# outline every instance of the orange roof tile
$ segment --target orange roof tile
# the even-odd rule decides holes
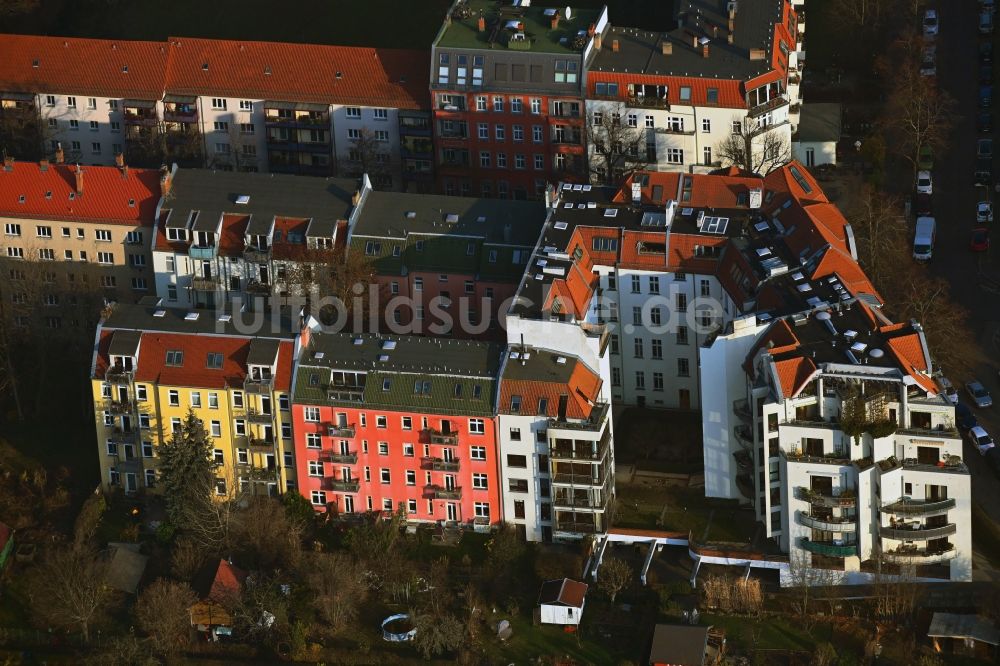
[[[168,55],[167,44],[162,42],[90,39],[4,34],[0,43],[0,90],[12,92],[63,93],[118,98],[133,98],[143,100],[159,100],[163,94]]]
[[[50,164],[44,170],[37,162],[15,162],[10,170],[0,168],[0,216],[53,220],[81,221],[111,224],[152,225],[159,196],[159,174],[157,170],[128,168],[127,175],[117,168],[96,166],[83,167],[83,194],[76,194],[76,166]]]
[[[408,109],[429,109],[429,55],[427,51],[343,46],[171,37],[169,43],[170,57],[165,88],[170,94],[207,94],[279,101],[350,104]]]
[[[783,395],[787,398],[796,396],[804,387],[806,383],[817,369],[817,367],[810,357],[796,357],[775,361],[775,366],[781,386]]]
[[[781,167],[767,174],[764,179],[765,185],[769,190],[791,196],[802,204],[811,203],[828,203],[827,197],[814,178],[802,164],[795,159]],[[811,191],[807,193],[791,173],[793,168],[800,174]],[[781,201],[773,201],[771,205],[777,205]]]
[[[933,380],[925,373],[929,372],[924,354],[923,345],[917,332],[906,335],[894,337],[888,340],[888,346],[903,368],[921,387],[928,391],[937,393],[938,389]]]
[[[695,77],[684,77],[631,73],[621,73],[598,71],[590,71],[587,76],[589,95],[596,95],[596,82],[609,82],[618,83],[622,101],[624,101],[629,84],[667,85],[669,102],[676,105],[712,106],[739,109],[746,108],[746,103],[741,91],[742,82],[734,79],[711,79]],[[718,102],[708,103],[708,88],[718,89]],[[683,87],[691,89],[691,100],[680,100],[680,90]]]

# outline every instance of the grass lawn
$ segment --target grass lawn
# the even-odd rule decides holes
[[[762,650],[787,650],[812,652],[819,643],[832,642],[834,632],[831,626],[825,623],[817,623],[812,629],[810,633],[792,619],[780,617],[770,617],[757,620],[750,618],[703,614],[699,624],[716,626],[725,629],[727,643],[744,650],[752,650],[754,633],[758,631],[756,648]]]
[[[616,488],[617,500],[613,524],[617,527],[630,527],[690,532],[699,540],[705,538],[705,529],[711,519],[707,540],[745,543],[753,538],[757,525],[752,516],[746,509],[740,509],[737,502],[705,498],[703,488],[656,486],[640,484],[618,484]]]
[[[584,628],[579,641],[576,634],[563,631],[562,627],[547,625],[534,626],[529,618],[521,617],[507,618],[500,614],[496,615],[498,619],[510,619],[513,631],[512,637],[503,644],[491,638],[487,651],[491,663],[513,663],[522,664],[533,663],[538,656],[568,656],[578,663],[595,664],[616,664],[627,655],[614,650],[615,646],[628,650],[628,645],[600,639],[587,629],[588,613],[592,612],[587,607],[584,614]]]

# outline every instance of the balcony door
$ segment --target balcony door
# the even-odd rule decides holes
[[[277,467],[276,462],[276,458],[273,453],[265,454],[266,469],[271,472],[276,471]],[[265,437],[269,434],[265,430]]]
[[[262,435],[264,440],[270,444],[273,440],[273,426],[268,424],[262,426]]]
[[[349,495],[344,495],[344,513],[354,513],[354,501],[353,496]]]
[[[339,448],[340,454],[345,456],[350,454],[349,444],[347,440],[340,440],[339,444]]]
[[[444,448],[442,454],[444,462],[453,462],[455,458],[454,457],[454,448]]]
[[[351,482],[353,478],[351,468],[347,467],[341,467],[341,480],[345,482]]]
[[[810,477],[810,489],[825,496],[832,496],[832,484],[833,480],[832,477],[820,476]]]
[[[458,519],[458,514],[457,507],[455,503],[450,502],[446,504],[446,517],[447,521],[452,522],[456,522]]]
[[[337,427],[343,428],[348,426],[347,415],[346,413],[338,413],[336,419],[337,417]]]
[[[452,475],[446,475],[444,478],[444,486],[446,490],[450,491],[454,490],[456,486],[455,483],[455,477]]]
[[[128,401],[128,386],[117,386],[118,394],[118,400],[123,403]]]
[[[137,490],[137,474],[129,472],[124,474],[125,480],[124,488],[126,493],[135,493]]]
[[[211,261],[206,260],[202,262],[202,277],[209,279],[212,277],[212,266]]]

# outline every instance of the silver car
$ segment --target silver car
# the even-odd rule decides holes
[[[974,380],[967,383],[965,387],[977,408],[987,408],[992,406],[992,399],[990,394],[980,382]]]

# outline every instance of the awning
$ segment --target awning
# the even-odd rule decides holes
[[[155,108],[156,104],[156,100],[133,100],[127,99],[123,101],[123,106],[127,107],[148,108]]]
[[[9,92],[0,93],[0,99],[7,100],[30,102],[34,101],[35,95],[31,93]]]
[[[264,101],[264,109],[271,109],[286,110],[305,111],[324,112],[329,110],[329,106],[325,104],[307,103],[299,103],[275,101]]]
[[[169,103],[192,104],[196,103],[198,97],[192,96],[170,94],[164,95],[163,101]]]

